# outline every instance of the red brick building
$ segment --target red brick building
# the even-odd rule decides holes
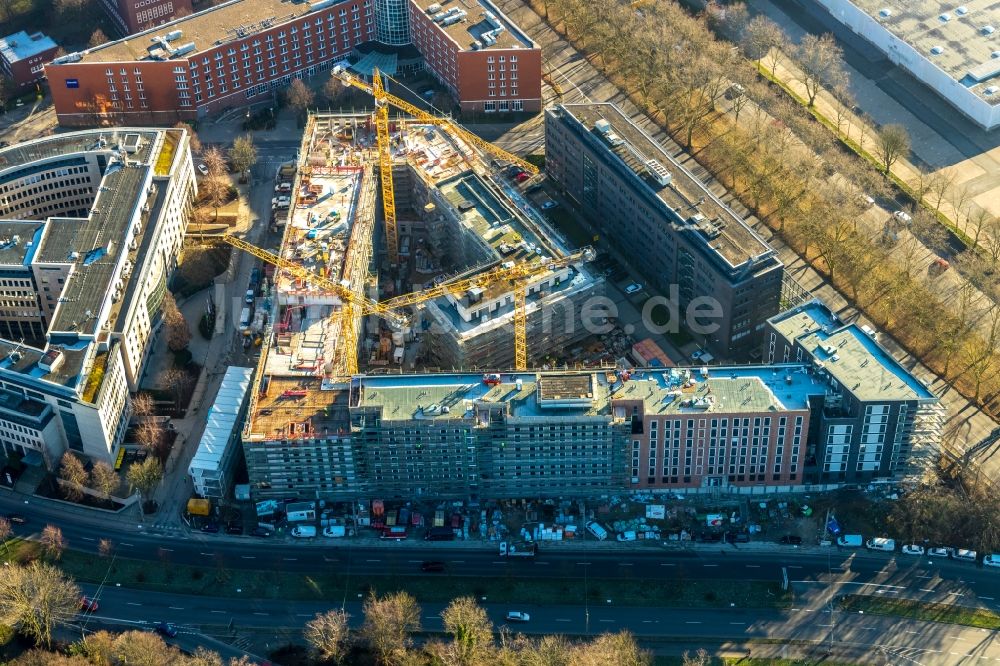
[[[191,0],[100,0],[101,4],[112,20],[121,36],[126,36],[167,23],[175,18],[190,15],[193,11]]]
[[[50,38],[41,33],[28,34],[22,31],[0,39],[0,71],[11,78],[19,90],[23,90],[34,83],[44,78],[44,64],[52,59],[59,46]]]
[[[82,53],[68,54],[45,66],[59,123],[65,125],[168,123],[198,118],[224,110],[270,99],[294,79],[311,76],[345,59],[356,45],[372,39],[374,27],[370,0],[321,0],[310,3],[293,4],[276,0],[236,0]]]
[[[410,0],[410,27],[412,42],[424,57],[426,69],[448,88],[463,110],[494,112],[519,111],[537,112],[541,110],[541,49],[488,0],[471,0],[460,3],[449,0]]]

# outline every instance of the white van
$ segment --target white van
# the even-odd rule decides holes
[[[875,550],[891,552],[895,551],[895,542],[893,539],[883,538],[875,538],[867,540],[866,547],[870,550]]]
[[[601,541],[607,539],[608,533],[605,528],[595,521],[589,521],[586,525],[586,530],[590,533],[597,539]]]
[[[299,538],[316,538],[317,530],[315,526],[296,525],[291,531],[291,536]]]

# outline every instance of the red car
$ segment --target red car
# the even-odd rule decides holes
[[[521,183],[527,180],[531,177],[526,171],[522,171],[515,176],[516,182]]]
[[[80,598],[80,610],[86,612],[97,612],[99,608],[99,605],[97,601],[88,597],[84,596]]]

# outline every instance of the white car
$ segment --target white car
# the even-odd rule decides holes
[[[629,295],[637,293],[643,290],[643,286],[638,283],[630,283],[625,289],[625,293]]]
[[[960,548],[955,550],[953,557],[956,559],[966,561],[970,561],[974,562],[977,557],[976,551],[969,549],[962,549]]]
[[[927,555],[930,557],[950,557],[955,549],[948,547],[937,547],[933,548],[927,548]]]
[[[204,163],[200,163],[197,165],[197,169],[202,175],[203,176],[207,176],[209,175],[209,171],[207,167]]]
[[[254,291],[248,289],[245,295],[244,302],[247,304],[253,304],[255,297]]]
[[[902,547],[902,554],[911,555],[922,555],[925,553],[925,549],[921,546],[912,544],[907,544]]]
[[[983,561],[983,566],[989,567],[1000,568],[1000,553],[993,553],[986,556]]]
[[[912,217],[907,213],[903,211],[896,211],[893,213],[893,217],[894,217],[901,222],[908,224],[912,222]]]
[[[506,620],[513,622],[527,622],[530,620],[530,616],[528,613],[519,611],[509,611],[506,615]]]

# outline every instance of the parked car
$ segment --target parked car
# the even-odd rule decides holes
[[[993,553],[984,557],[983,564],[987,567],[1000,568],[1000,553]]]
[[[207,533],[218,533],[220,530],[219,524],[214,522],[209,522],[201,527],[201,531]]]
[[[643,290],[643,286],[638,283],[632,283],[625,287],[625,293],[631,295],[639,292]]]
[[[207,176],[209,175],[209,171],[207,167],[204,163],[200,163],[197,165],[197,169],[202,176]]]
[[[874,550],[892,552],[895,550],[895,543],[894,539],[877,537],[870,539],[866,542],[866,547],[870,550]]]
[[[247,289],[245,296],[245,300],[244,298],[246,304],[253,304],[255,298],[255,294],[253,289]]]
[[[918,545],[912,544],[907,544],[902,547],[902,553],[908,555],[924,555],[925,551],[924,547]]]
[[[926,552],[927,556],[940,557],[951,557],[953,553],[954,549],[949,547],[935,547],[933,548],[928,548]]]
[[[893,213],[893,217],[899,221],[905,224],[910,224],[912,221],[912,217],[907,213],[903,211],[899,210]]]
[[[19,514],[8,514],[5,516],[9,523],[22,525],[26,523],[27,521],[25,517]]]
[[[79,606],[81,611],[93,613],[99,611],[99,605],[96,600],[86,596],[82,596],[80,600]]]
[[[270,530],[261,526],[257,526],[251,530],[250,535],[256,537],[269,537],[271,534]]]
[[[424,572],[445,572],[445,563],[440,561],[426,561],[421,563],[421,570]]]
[[[780,543],[788,545],[800,545],[802,542],[802,537],[795,535],[785,535],[780,538]]]
[[[529,179],[530,175],[524,171],[519,172],[514,178],[517,183],[521,183]]]
[[[164,636],[172,638],[177,636],[178,630],[173,624],[164,622],[159,622],[155,628],[156,632]]]
[[[954,559],[966,561],[970,561],[974,562],[977,557],[976,551],[969,549],[962,549],[960,548],[955,550],[953,555]]]
[[[509,611],[506,615],[506,620],[512,622],[527,622],[530,620],[530,616],[528,613],[519,611]]]
[[[868,194],[863,193],[858,195],[858,200],[859,204],[867,207],[871,207],[875,204],[875,200]]]
[[[316,527],[304,525],[296,525],[291,531],[291,536],[298,538],[315,538],[317,533]]]
[[[557,201],[547,200],[542,205],[542,209],[547,210],[555,208],[559,205]]]

